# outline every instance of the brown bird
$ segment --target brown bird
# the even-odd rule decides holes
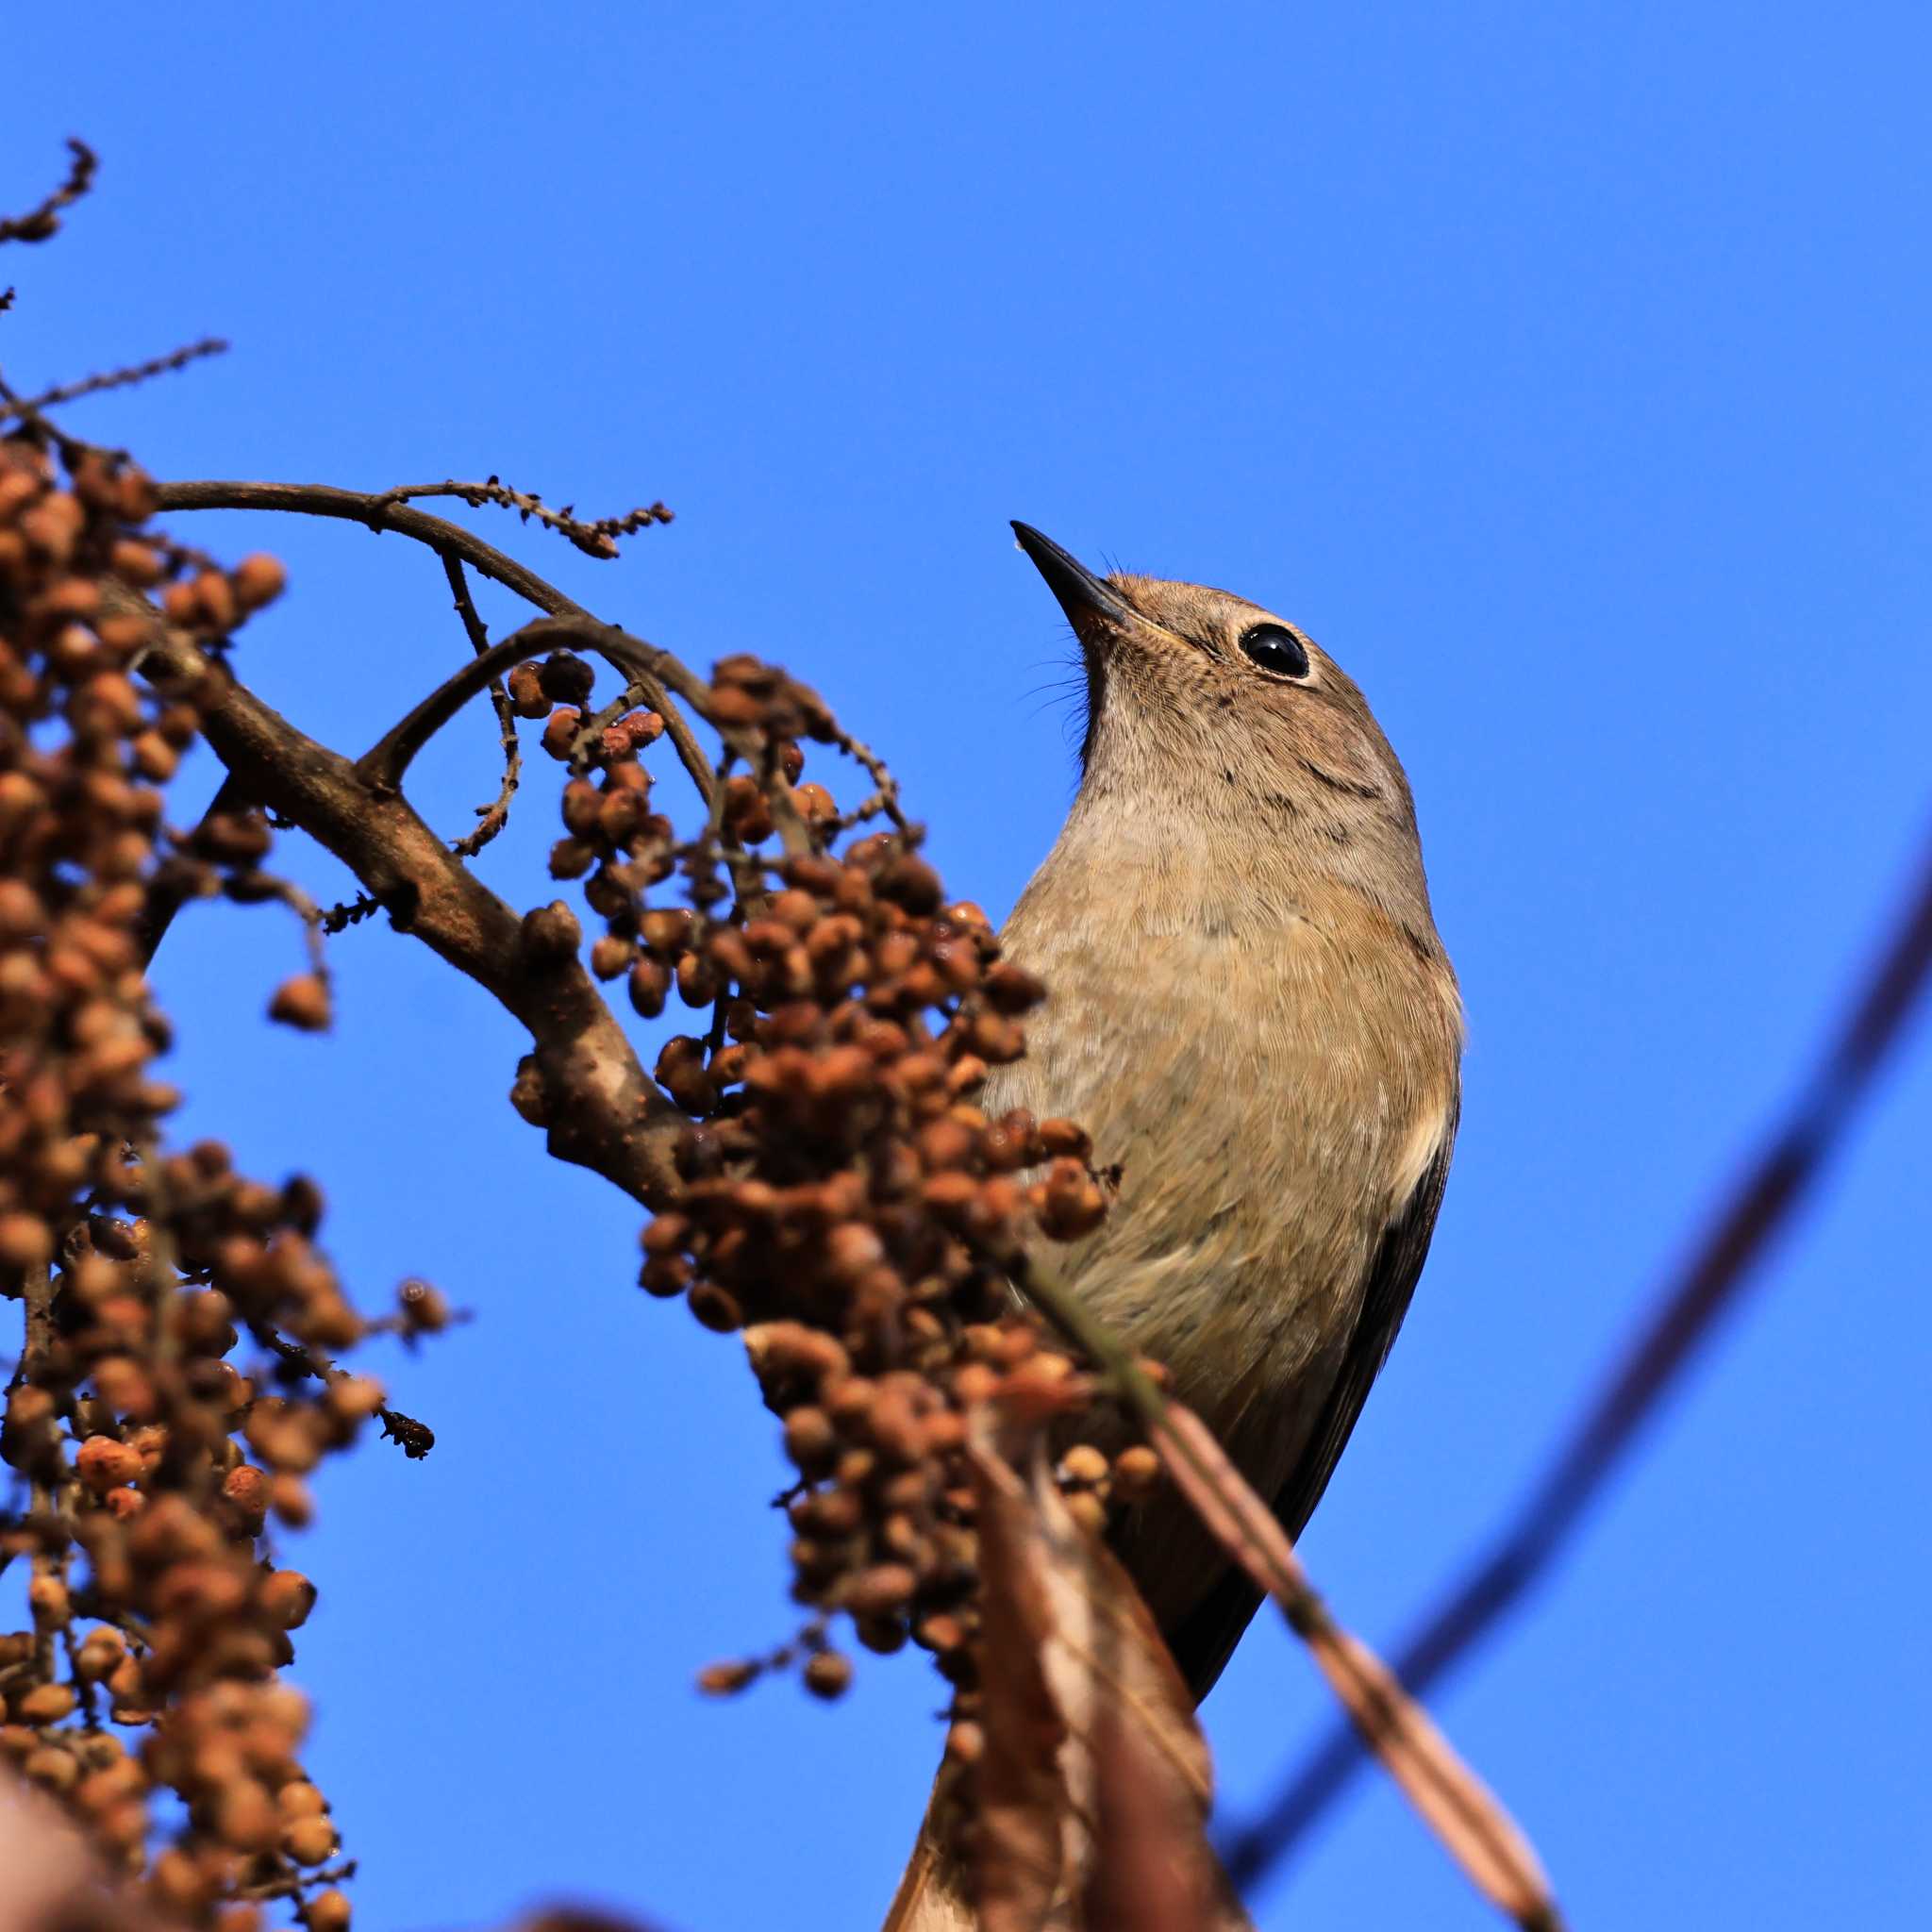
[[[1063,1252],[1063,1277],[1120,1338],[1169,1366],[1177,1396],[1200,1413],[1293,1538],[1322,1496],[1407,1311],[1437,1218],[1457,1124],[1462,1018],[1456,978],[1431,917],[1410,791],[1402,768],[1354,682],[1300,629],[1238,595],[1124,574],[1100,579],[1036,529],[1013,527],[1070,620],[1084,656],[1089,698],[1080,785],[1064,827],[1004,928],[1006,951],[1046,981],[1049,999],[1029,1020],[1026,1058],[999,1073],[988,1104],[1078,1118],[1094,1135],[1096,1164],[1120,1166],[1119,1198],[1097,1233]],[[1112,1537],[1198,1700],[1214,1683],[1258,1604],[1258,1593],[1172,1494],[1160,1494],[1118,1520]]]

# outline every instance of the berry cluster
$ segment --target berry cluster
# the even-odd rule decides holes
[[[1084,1130],[1069,1120],[986,1112],[979,1100],[991,1071],[1024,1053],[1024,1015],[1045,996],[1040,981],[1008,958],[977,906],[949,902],[910,825],[852,836],[828,789],[803,780],[805,741],[844,742],[821,700],[781,672],[745,657],[717,666],[706,712],[735,750],[715,780],[706,829],[680,843],[627,740],[587,730],[593,669],[565,653],[511,685],[521,708],[565,700],[545,727],[545,746],[580,768],[565,788],[553,874],[585,880],[585,898],[605,927],[589,954],[598,977],[625,975],[636,1011],[656,1020],[675,999],[705,1023],[661,1043],[656,1082],[689,1120],[677,1151],[678,1191],[643,1230],[641,1285],[719,1332],[741,1331],[798,1479],[787,1494],[793,1597],[809,1614],[797,1639],[767,1657],[712,1666],[700,1681],[723,1692],[801,1658],[807,1689],[836,1697],[852,1674],[831,1634],[841,1613],[860,1645],[882,1653],[920,1644],[951,1685],[955,1756],[974,1756],[978,1616],[974,1489],[962,1453],[974,1406],[993,1401],[1076,1434],[1094,1382],[1014,1295],[1028,1243],[1086,1236],[1107,1212],[1108,1191]],[[1133,1447],[1114,1460],[1081,1444],[1063,1458],[1061,1476],[1090,1524],[1154,1481],[1152,1452]],[[560,902],[528,917],[563,950],[582,942],[577,921]]]
[[[264,556],[226,571],[146,531],[150,488],[131,465],[90,453],[57,467],[34,437],[0,442],[0,1292],[21,1310],[23,1343],[5,1394],[0,1450],[13,1481],[0,1523],[0,1567],[22,1566],[28,1628],[0,1634],[0,1757],[68,1808],[115,1872],[178,1920],[246,1932],[280,1899],[314,1932],[341,1932],[350,1907],[330,1878],[337,1842],[326,1802],[299,1766],[307,1706],[279,1675],[316,1595],[308,1578],[273,1563],[268,1532],[309,1521],[309,1474],[377,1415],[418,1454],[427,1433],[387,1410],[379,1385],[335,1363],[375,1325],[414,1336],[448,1319],[440,1295],[417,1285],[385,1324],[358,1318],[315,1244],[322,1198],[305,1179],[275,1187],[241,1175],[216,1142],[166,1152],[162,1129],[177,1097],[154,1071],[170,1033],[143,975],[148,927],[158,900],[217,891],[243,903],[288,895],[262,869],[270,833],[259,813],[227,813],[177,839],[164,832],[162,791],[199,725],[192,692],[163,698],[134,680],[154,617],[125,587],[146,591],[171,624],[212,654],[282,587],[281,568]],[[275,995],[276,1016],[304,1026],[326,1022],[326,985],[309,973]]]

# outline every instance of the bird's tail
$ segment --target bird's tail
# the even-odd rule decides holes
[[[881,1932],[974,1932],[978,1919],[971,1902],[969,1877],[964,1860],[948,1845],[941,1799],[945,1773],[937,1779],[912,1851]]]

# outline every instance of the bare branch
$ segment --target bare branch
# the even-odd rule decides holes
[[[594,1170],[646,1205],[665,1197],[676,1185],[671,1154],[684,1118],[646,1077],[624,1031],[576,958],[529,957],[523,943],[521,920],[511,908],[478,882],[397,792],[373,787],[351,762],[309,739],[207,658],[183,635],[157,620],[144,673],[166,690],[193,697],[202,713],[206,738],[248,795],[292,821],[342,860],[392,919],[491,993],[529,1030],[549,1121],[548,1144],[554,1156]]]

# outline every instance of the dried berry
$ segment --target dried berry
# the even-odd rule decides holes
[[[329,992],[326,984],[319,975],[310,974],[290,978],[277,990],[270,1005],[269,1015],[273,1019],[304,1031],[323,1031],[327,1029],[331,1016]]]

